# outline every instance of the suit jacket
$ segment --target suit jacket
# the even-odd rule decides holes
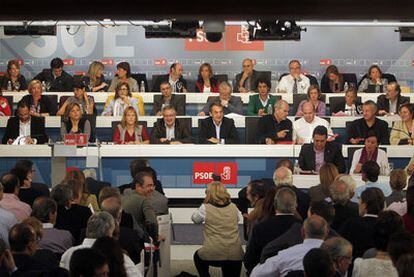
[[[369,130],[374,130],[378,138],[379,144],[383,144],[388,145],[390,140],[389,139],[388,123],[386,121],[376,118],[374,125],[368,127],[364,118],[360,118],[362,119],[357,119],[351,122],[347,127],[347,132],[348,136],[347,141],[348,144],[351,138],[365,138]],[[359,144],[363,144],[362,140]]]
[[[240,96],[231,96],[230,100],[228,102],[228,107],[224,107],[224,114],[226,115],[230,113],[234,113],[238,114],[243,115],[243,104]],[[206,105],[204,106],[202,111],[207,115],[209,114],[209,110],[211,105],[216,102],[220,102],[220,97],[218,96],[209,96]]]
[[[340,144],[333,142],[327,142],[324,151],[324,159],[325,163],[332,163],[336,165],[338,169],[339,173],[346,173],[346,167],[343,155],[342,154],[342,147]],[[301,149],[299,156],[299,165],[302,170],[315,170],[315,152],[313,143],[309,144],[304,144]]]
[[[250,116],[257,116],[260,109],[264,109],[267,114],[272,114],[273,114],[273,107],[277,100],[276,96],[272,95],[269,94],[269,99],[267,105],[266,104],[265,108],[260,100],[260,98],[259,94],[255,94],[250,96],[247,110],[247,115]],[[269,109],[271,112],[269,113]]]
[[[128,255],[134,263],[135,264],[141,263],[140,262],[140,254],[142,249],[144,249],[144,243],[145,235],[143,229],[137,230],[120,226],[119,235],[118,241],[123,249],[127,251]]]
[[[387,99],[385,94],[378,96],[377,101],[378,111],[383,110],[384,110],[388,113],[390,110],[390,103],[389,99]],[[397,113],[399,108],[402,104],[408,103],[410,102],[410,98],[399,95],[398,94],[397,103]]]
[[[161,83],[170,81],[169,80],[169,74],[164,74],[166,75],[159,75],[157,79],[153,80],[152,92],[160,92],[160,87]],[[178,81],[182,83],[183,87],[187,89],[187,84],[185,79],[181,76]],[[181,90],[180,92],[182,92]]]
[[[45,184],[41,183],[32,182],[31,185],[31,187],[38,191],[44,196],[50,197],[50,193],[49,186]]]
[[[171,95],[170,106],[171,106],[175,108],[177,116],[178,115],[185,115],[185,105],[186,105],[184,97],[177,97],[177,95],[173,94]],[[159,98],[155,98],[154,96],[154,100],[152,112],[153,115],[156,115],[156,113],[162,110],[163,98],[164,97]]]
[[[55,228],[60,229],[67,230],[71,233],[75,240],[75,245],[81,244],[81,230],[86,228],[88,219],[93,214],[89,208],[74,204],[73,203],[69,209],[63,206],[58,205],[57,213],[57,217],[56,221]]]
[[[349,199],[345,206],[337,203],[335,204],[334,205],[335,212],[335,216],[334,220],[331,225],[334,230],[339,231],[344,223],[345,222],[349,219],[359,217],[359,208],[357,203],[351,202]]]
[[[175,137],[174,141],[179,141],[183,143],[191,143],[191,130],[181,123],[180,119],[176,118],[175,122],[174,133]],[[166,129],[164,119],[158,119],[154,126],[152,130],[151,137],[151,143],[154,144],[163,144],[160,142],[160,138],[165,138],[166,136]],[[165,143],[168,145],[169,141]]]
[[[37,139],[37,144],[43,144],[48,141],[48,137],[45,131],[45,117],[39,117],[31,116],[31,137]],[[6,129],[2,140],[2,144],[7,144],[8,139],[16,139],[19,135],[19,131],[20,133],[19,127],[20,121],[18,116],[8,118]]]
[[[234,120],[229,118],[223,117],[220,130],[220,139],[225,139],[225,144],[239,144],[239,139],[238,135],[237,130],[234,124]],[[212,137],[216,138],[216,129],[211,116],[200,121],[199,132],[199,144],[211,144],[208,140]]]
[[[253,91],[257,92],[256,82],[260,75],[256,70],[253,70],[253,72],[250,78],[250,88],[246,88],[250,90],[248,91]],[[239,92],[239,83],[242,77],[243,73],[242,71],[241,73],[237,74],[235,78],[235,84],[233,90],[235,93]],[[247,78],[244,82],[243,87],[246,87]]]
[[[292,122],[288,119],[283,120],[279,123],[273,115],[265,115],[258,120],[256,132],[256,142],[259,144],[265,144],[267,138],[271,138],[274,142],[285,141],[292,141],[293,127]],[[277,138],[277,133],[283,130],[290,130],[284,138]]]
[[[73,77],[65,71],[63,69],[61,76],[56,78],[55,79],[53,73],[52,69],[43,69],[40,73],[33,78],[43,82],[43,81],[52,83],[51,84],[51,88],[50,86],[49,91],[60,92],[73,91]]]
[[[57,103],[53,103],[49,97],[45,95],[43,95],[40,99],[40,113],[49,113],[49,115],[54,116],[56,115],[57,109]],[[22,101],[25,101],[30,107],[33,103],[33,99],[32,95],[28,94],[30,95],[25,95],[22,99]]]

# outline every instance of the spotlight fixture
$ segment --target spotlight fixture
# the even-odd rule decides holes
[[[223,33],[225,30],[225,24],[224,20],[205,20],[203,23],[203,30],[206,34],[206,37],[208,41],[213,42],[219,42],[222,38]]]
[[[253,25],[249,25],[249,36],[250,40],[294,40],[299,41],[301,36],[300,32],[303,30],[297,25],[295,21],[291,20],[275,20],[271,21],[267,20],[259,20]]]
[[[150,25],[144,26],[145,32],[145,37],[148,38],[196,38],[196,32],[198,28],[200,28],[198,21],[172,21],[170,25]]]

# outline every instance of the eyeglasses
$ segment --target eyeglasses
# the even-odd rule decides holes
[[[126,88],[121,88],[118,90],[123,91],[128,91],[128,89]]]

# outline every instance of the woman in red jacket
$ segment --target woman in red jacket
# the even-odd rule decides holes
[[[136,111],[131,105],[124,110],[123,116],[121,122],[117,126],[114,131],[113,137],[113,141],[117,144],[150,144],[150,138],[148,134],[145,126],[139,125],[138,120],[138,116]]]
[[[199,74],[198,79],[196,83],[195,90],[197,92],[218,92],[219,82],[213,77],[213,73],[211,65],[208,63],[204,63],[200,66],[199,70]]]

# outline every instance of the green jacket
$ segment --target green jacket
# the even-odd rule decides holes
[[[257,116],[260,109],[264,109],[267,114],[270,114],[267,112],[271,109],[272,114],[273,112],[273,107],[277,100],[276,96],[272,95],[269,94],[269,100],[266,106],[263,106],[261,100],[260,102],[259,94],[254,94],[256,95],[251,95],[249,98],[249,102],[247,110],[247,115],[250,116]]]

